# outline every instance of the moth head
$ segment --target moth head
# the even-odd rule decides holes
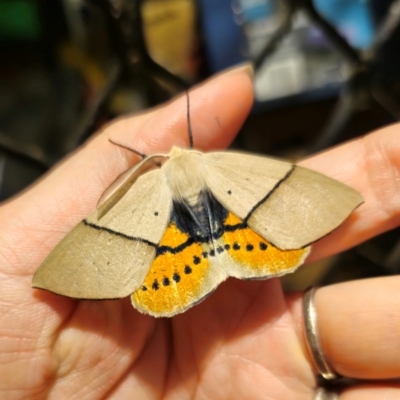
[[[168,162],[164,164],[163,168],[174,199],[181,201],[183,200],[192,203],[196,202],[200,192],[206,187],[204,177],[204,165],[203,165],[201,153],[196,151],[186,150],[175,147],[170,152]]]

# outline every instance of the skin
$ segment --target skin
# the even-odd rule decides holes
[[[284,296],[278,279],[263,281],[241,281],[229,279],[201,304],[171,319],[156,319],[140,314],[131,307],[129,299],[110,301],[78,301],[31,288],[32,275],[44,259],[65,234],[92,210],[103,191],[121,173],[138,160],[135,155],[109,143],[108,138],[148,154],[168,151],[172,145],[187,147],[186,100],[181,97],[169,104],[141,115],[128,117],[115,121],[26,192],[3,204],[0,209],[0,397],[7,399],[248,399],[300,400],[312,398],[316,385],[316,372],[305,346],[301,322],[301,292]],[[339,373],[364,380],[343,391],[339,400],[400,399],[400,386],[397,382],[376,381],[400,376],[400,321],[398,314],[400,303],[400,276],[343,283],[319,289],[315,296],[322,346],[326,357]],[[340,228],[314,245],[310,260],[316,260],[341,251],[400,224],[400,156],[399,125],[394,125],[306,160],[301,164],[327,174],[353,187],[363,195],[365,201]],[[196,147],[203,150],[226,148],[247,116],[252,103],[252,82],[247,69],[240,69],[224,74],[191,91],[191,115]]]

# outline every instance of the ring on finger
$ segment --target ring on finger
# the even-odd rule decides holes
[[[313,400],[338,400],[338,394],[327,390],[327,389],[321,387],[316,390]]]
[[[314,299],[316,288],[312,287],[304,293],[303,302],[303,318],[305,337],[306,342],[316,367],[319,372],[325,380],[331,380],[336,379],[339,377],[326,359],[322,351],[317,326],[317,317]]]

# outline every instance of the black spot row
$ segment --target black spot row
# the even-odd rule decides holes
[[[216,251],[219,255],[220,254],[225,250],[229,251],[231,247],[229,244],[225,244],[223,248],[222,246],[217,247]],[[212,256],[211,257],[215,256],[215,250],[213,249],[208,252],[203,252],[202,255],[204,259],[208,258],[208,256]],[[266,243],[260,241],[259,245],[259,249],[264,251],[268,247]],[[237,251],[241,249],[241,246],[236,242],[232,245],[232,249]],[[246,251],[250,251],[254,250],[254,245],[252,244],[247,244],[246,247]],[[199,257],[195,256],[194,259],[194,263],[199,265],[200,261]]]
[[[225,250],[229,250],[231,247],[229,244],[225,244],[224,247],[220,246],[216,249],[217,253],[221,253]],[[202,255],[205,260],[209,256],[215,256],[215,250],[213,249],[208,252],[203,252]],[[265,251],[269,246],[264,242],[259,242],[259,250]],[[178,273],[174,273],[172,279],[177,283],[181,281],[181,277]],[[201,263],[201,258],[197,256],[193,256],[193,262],[196,266]],[[183,272],[187,275],[192,273],[192,269],[190,266],[186,265]],[[157,290],[160,288],[159,284],[157,279],[155,279],[152,285],[152,289]],[[165,286],[170,286],[170,279],[166,276],[161,283]],[[236,241],[231,248],[236,251],[241,249],[241,247]],[[254,250],[254,245],[250,243],[246,245],[246,251],[250,251]],[[143,285],[141,289],[143,291],[147,291],[147,287]]]
[[[158,290],[160,287],[159,283],[157,279],[155,279],[152,285],[152,289],[154,290]],[[181,277],[178,273],[174,273],[172,279],[177,283],[179,283],[181,279]],[[169,286],[171,283],[169,278],[168,277],[164,277],[162,281],[163,286]],[[184,273],[186,274],[190,274],[192,272],[192,268],[186,265],[184,269]],[[141,291],[147,291],[147,288],[144,284],[141,289],[143,290]]]

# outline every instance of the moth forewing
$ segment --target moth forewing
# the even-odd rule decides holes
[[[250,227],[265,237],[282,250],[298,249],[309,245],[323,237],[336,228],[363,202],[361,195],[353,189],[329,177],[303,167],[295,166],[293,170],[271,193],[266,200],[261,202],[248,217],[247,222]]]
[[[316,241],[340,225],[363,200],[360,194],[353,189],[333,179],[319,173],[278,160],[244,154],[227,152],[205,154],[207,169],[206,179],[207,185],[215,196],[225,207],[247,223],[252,229],[282,250],[290,250],[302,248]]]
[[[148,243],[140,241],[133,241],[123,236],[114,234],[103,229],[96,229],[82,221],[61,241],[45,260],[34,275],[32,285],[33,287],[47,290],[57,294],[80,299],[114,299],[128,296],[140,286],[155,255],[156,251],[155,247]]]
[[[99,199],[97,204],[97,208],[103,207],[103,213],[105,213],[115,204],[119,201],[136,181],[139,177],[152,170],[160,168],[169,159],[164,155],[158,154],[146,158],[118,176],[114,181],[103,193]],[[106,202],[108,206],[104,206]]]
[[[112,196],[108,201],[113,203],[111,208],[106,200],[102,207],[108,207],[106,214],[101,208],[93,212],[61,241],[39,268],[33,279],[33,286],[75,298],[98,299],[126,297],[140,286],[155,256],[157,246],[168,224],[171,213],[172,199],[170,190],[161,170],[157,169],[146,173],[137,178],[133,185],[128,180],[113,194],[120,199],[114,203]],[[122,197],[118,191],[123,192]]]
[[[293,168],[291,164],[271,159],[239,153],[227,152],[217,152],[204,154],[205,174],[206,184],[213,194],[224,207],[231,211],[238,217],[245,220],[256,205],[273,191],[275,187]]]

